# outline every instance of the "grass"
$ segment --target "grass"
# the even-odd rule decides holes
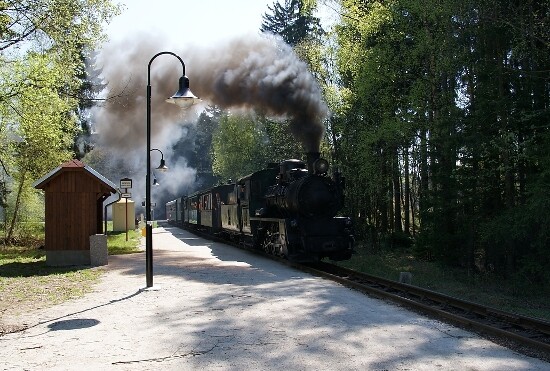
[[[79,297],[90,291],[101,274],[101,269],[85,267],[51,267],[46,265],[45,252],[34,247],[24,246],[0,248],[0,312],[4,317],[4,314],[19,315],[31,310],[39,309],[60,303],[70,299]],[[0,326],[0,335],[2,330]]]
[[[92,290],[94,285],[101,276],[103,267],[76,266],[70,267],[53,267],[46,265],[45,251],[39,247],[43,244],[43,228],[37,227],[36,233],[30,233],[24,238],[19,238],[14,245],[0,246],[0,335],[9,330],[3,329],[1,318],[10,315],[18,315],[60,303],[71,299],[80,297]],[[140,231],[128,231],[128,241],[126,241],[126,232],[112,232],[112,224],[109,224],[107,230],[107,240],[109,255],[126,254],[140,252],[139,248],[141,236]]]
[[[445,267],[437,263],[418,260],[406,250],[390,250],[373,252],[358,246],[357,253],[351,260],[337,263],[342,266],[392,280],[398,280],[400,272],[412,272],[412,284],[418,286],[459,298],[515,313],[527,316],[539,318],[550,321],[550,288],[522,285],[511,280],[506,280],[491,273],[481,274],[463,269]]]
[[[107,235],[107,239],[109,255],[117,255],[134,253],[142,251],[139,248],[141,237],[141,230],[132,230],[128,231],[128,237],[126,237],[126,232],[114,232],[108,230]]]

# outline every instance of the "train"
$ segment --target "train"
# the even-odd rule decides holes
[[[349,217],[336,215],[343,208],[344,200],[345,178],[336,170],[329,176],[329,163],[316,152],[307,152],[306,161],[291,159],[276,163],[270,163],[265,168],[234,181],[219,185],[177,198],[166,203],[166,216],[168,223],[179,227],[236,243],[247,248],[259,250],[295,262],[316,262],[326,258],[335,261],[349,260],[354,252],[354,238],[352,221]]]

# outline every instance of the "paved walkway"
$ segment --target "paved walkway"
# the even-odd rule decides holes
[[[32,316],[37,322],[27,330],[0,337],[0,370],[199,370],[500,370],[550,370],[549,363],[519,355],[470,333],[366,296],[327,280],[321,279],[225,245],[204,240],[179,229],[166,227],[154,229],[154,288],[145,291],[145,269],[144,254],[110,256],[107,272],[95,291],[82,298],[43,310]]]

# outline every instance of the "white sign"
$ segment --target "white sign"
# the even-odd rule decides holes
[[[121,193],[121,197],[124,198],[131,198],[131,193]]]
[[[132,180],[128,178],[125,178],[120,180],[120,188],[132,188]]]

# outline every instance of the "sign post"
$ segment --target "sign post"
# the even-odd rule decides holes
[[[120,180],[121,197],[126,199],[125,200],[125,223],[126,237],[126,241],[128,241],[128,202],[127,204],[128,198],[131,198],[131,193],[127,192],[129,191],[127,190],[132,188],[132,180],[129,178],[124,178]],[[124,192],[122,192],[122,189],[124,189]]]

